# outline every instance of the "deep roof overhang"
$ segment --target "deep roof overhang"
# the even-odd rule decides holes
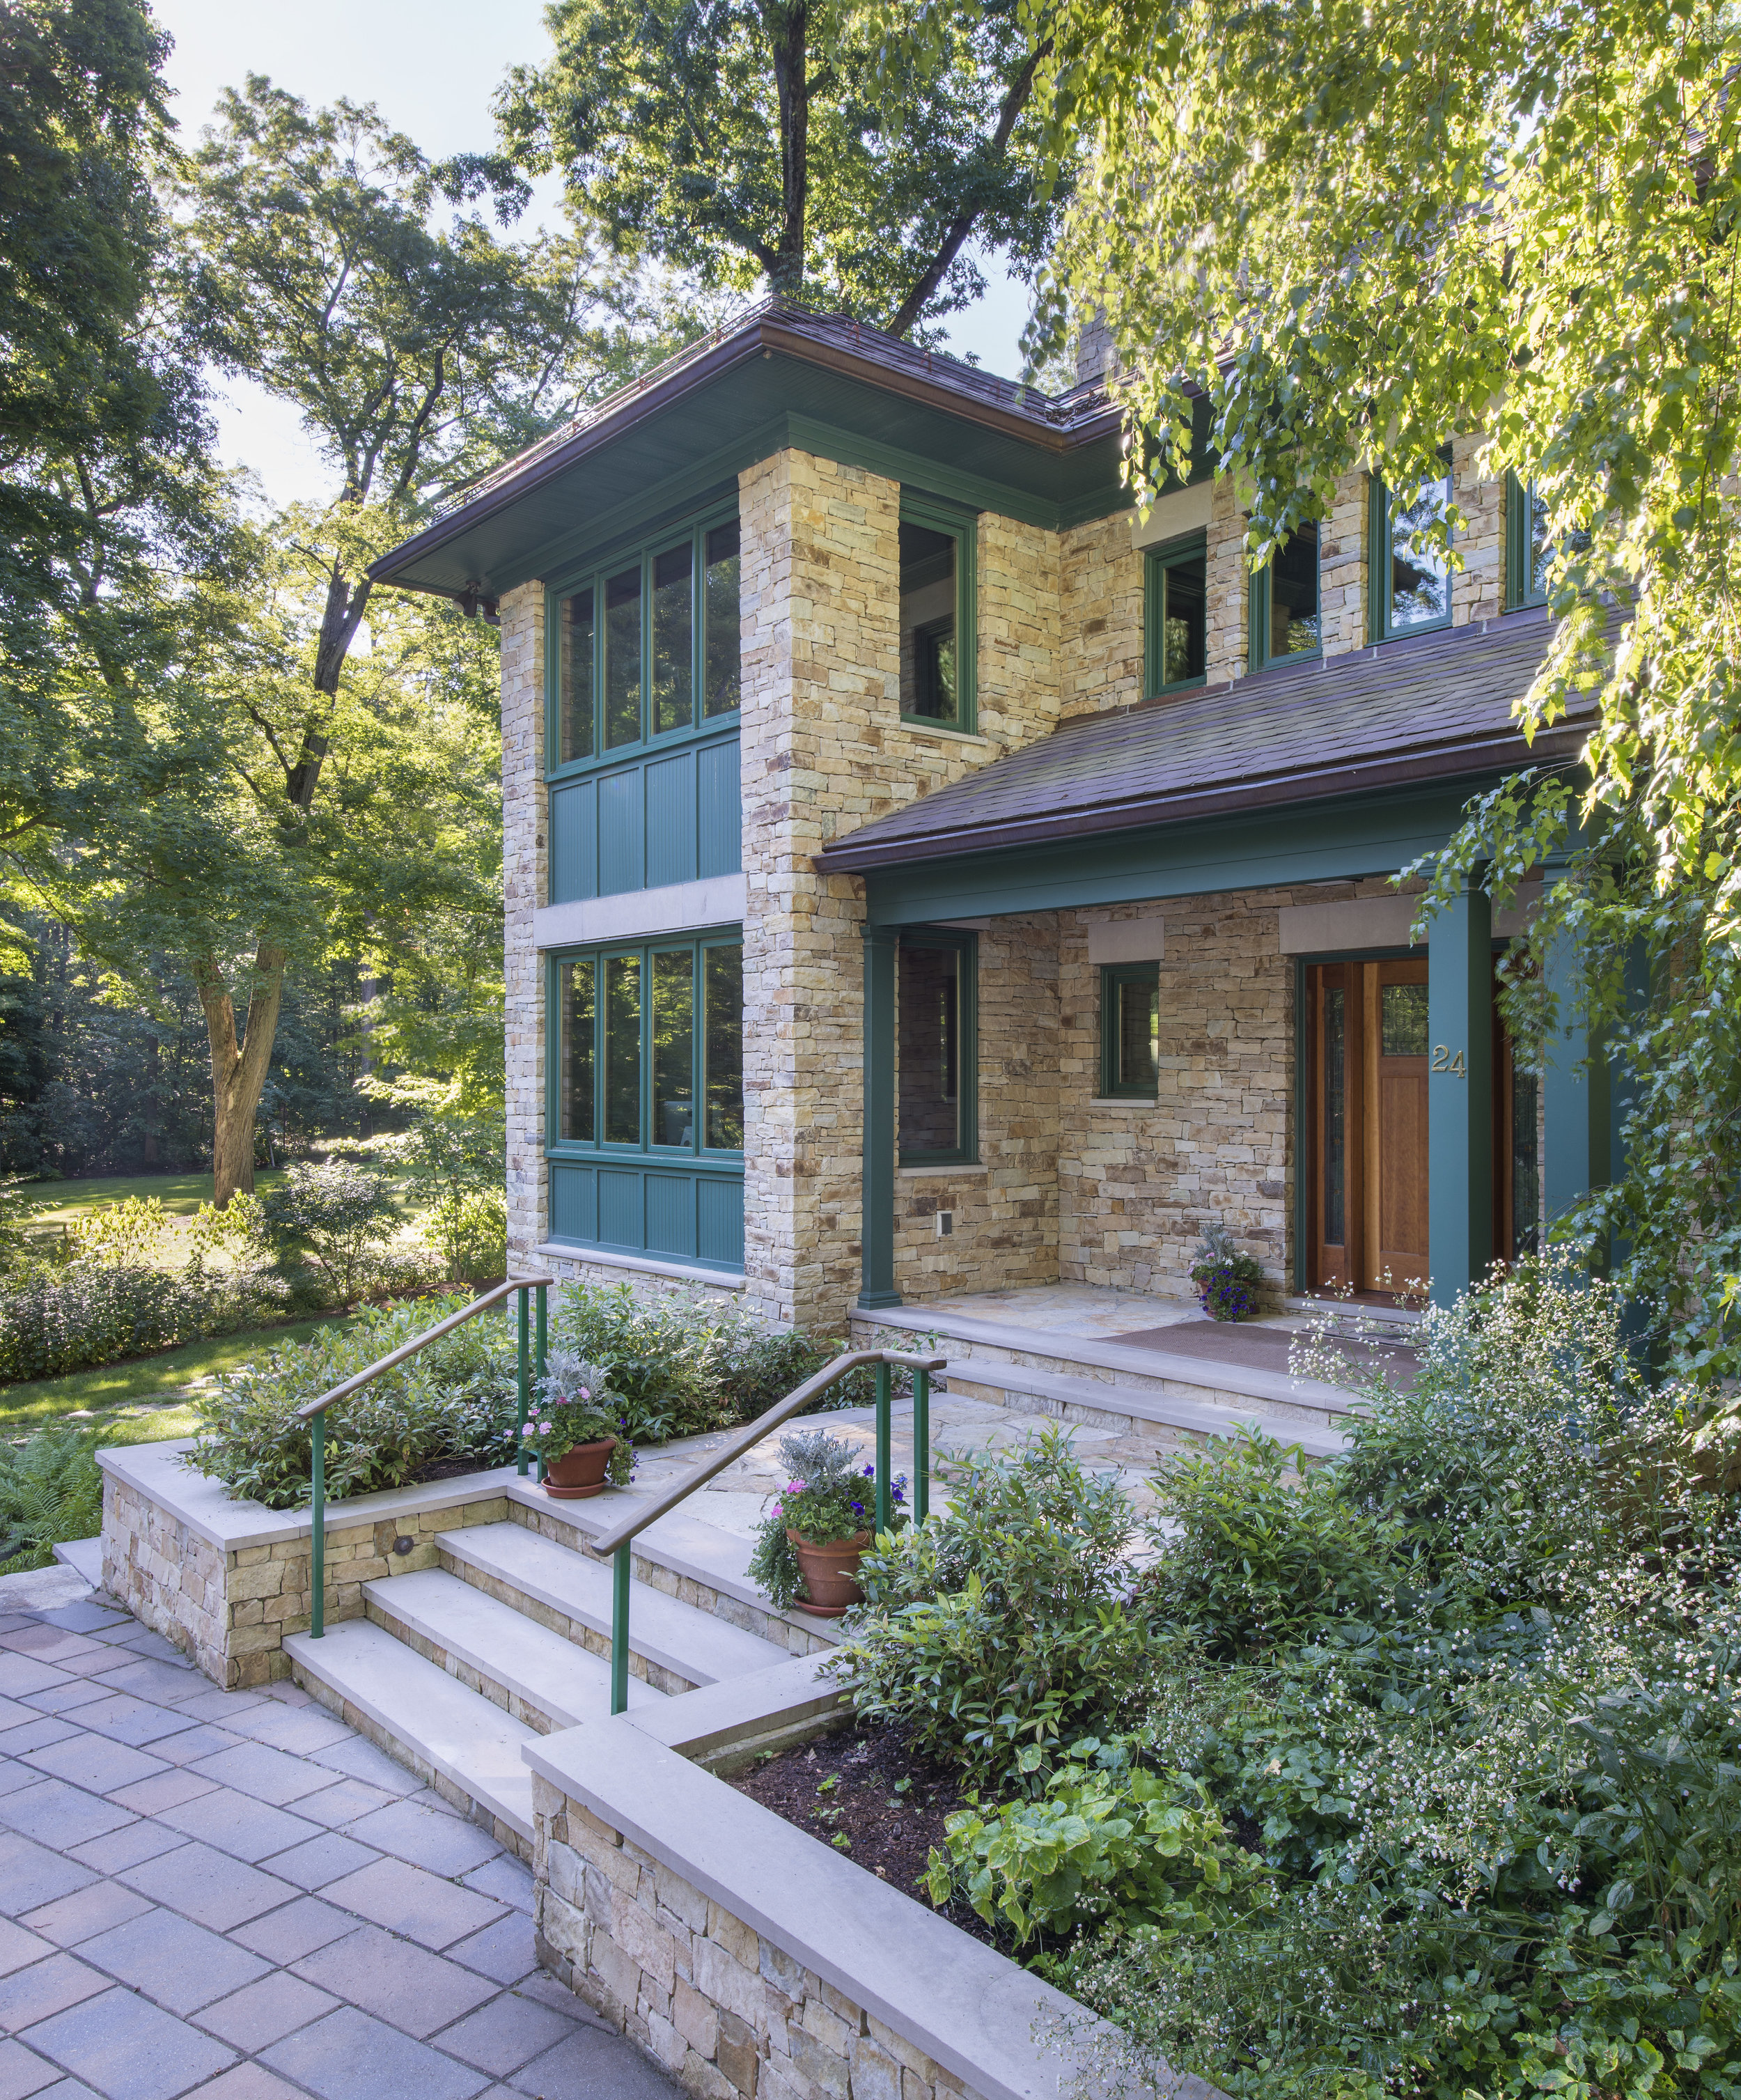
[[[948,496],[1056,529],[1126,505],[1119,411],[1102,390],[1086,390],[1054,399],[848,322],[773,302],[727,331],[717,332],[509,465],[443,518],[371,566],[376,581],[456,597],[497,598],[534,577],[549,576],[610,538],[615,524],[655,505],[663,492],[675,503],[697,497],[787,444],[884,470]]]

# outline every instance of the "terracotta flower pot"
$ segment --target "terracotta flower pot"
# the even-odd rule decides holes
[[[796,1599],[797,1608],[814,1616],[835,1617],[864,1599],[856,1574],[860,1559],[870,1543],[871,1534],[868,1529],[841,1539],[819,1543],[806,1541],[788,1528],[787,1534],[798,1560],[809,1600]]]
[[[547,1462],[544,1492],[552,1498],[566,1499],[590,1498],[603,1491],[608,1465],[618,1439],[606,1437],[573,1446],[558,1459]]]

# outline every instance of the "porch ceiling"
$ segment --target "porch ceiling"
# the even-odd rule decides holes
[[[1549,637],[1546,615],[1531,612],[1381,647],[1067,723],[1053,734],[837,840],[815,858],[823,870],[870,873],[920,862],[1079,840],[1086,835],[1188,824],[1241,813],[1305,808],[1375,791],[1417,788],[1573,757],[1581,745],[1595,701],[1526,745],[1513,712],[1537,671]]]

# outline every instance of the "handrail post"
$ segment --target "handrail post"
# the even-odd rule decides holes
[[[892,1368],[886,1361],[879,1361],[875,1366],[876,1454],[875,1487],[875,1531],[879,1534],[890,1529],[892,1507]]]
[[[930,1374],[927,1369],[915,1368],[913,1373],[913,1432],[915,1475],[913,1485],[912,1520],[915,1525],[923,1525],[928,1517],[930,1425],[929,1421]]]
[[[613,1590],[610,1711],[613,1715],[625,1712],[628,1702],[630,1601],[632,1546],[627,1542],[615,1550],[613,1570]]]
[[[317,1413],[311,1419],[311,1637],[320,1638],[324,1635],[324,1414]]]
[[[548,1370],[548,1286],[541,1283],[536,1286],[534,1367],[534,1382],[541,1383]]]
[[[528,1464],[524,1435],[527,1418],[529,1392],[528,1289],[522,1286],[516,1294],[518,1303],[518,1350],[517,1369],[518,1402],[516,1462],[518,1473],[523,1477],[527,1472]]]

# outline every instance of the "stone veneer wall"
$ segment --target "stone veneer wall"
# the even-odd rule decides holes
[[[541,1962],[608,2021],[656,2058],[696,2100],[958,2100],[971,2089],[862,2007],[537,1773],[533,1779],[536,1945]]]
[[[547,1237],[549,1203],[544,1149],[545,1062],[543,962],[535,942],[535,912],[548,896],[547,794],[544,779],[544,601],[542,585],[534,581],[510,593],[500,601],[501,714],[503,743],[503,844],[505,903],[505,1076],[508,1230],[510,1273],[527,1273],[535,1265],[534,1251]]]
[[[306,1531],[269,1543],[225,1550],[200,1536],[169,1508],[112,1474],[105,1478],[102,1537],[104,1586],[139,1618],[191,1657],[223,1689],[241,1688],[285,1678],[290,1667],[280,1644],[287,1635],[307,1630],[310,1621],[310,1542]],[[344,1524],[342,1503],[329,1507],[324,1543],[328,1621],[364,1617],[364,1583],[439,1565],[435,1533],[502,1520],[509,1513],[506,1498],[499,1495],[475,1503],[398,1515],[361,1524]],[[409,1555],[394,1554],[394,1540],[408,1535],[417,1542]]]

